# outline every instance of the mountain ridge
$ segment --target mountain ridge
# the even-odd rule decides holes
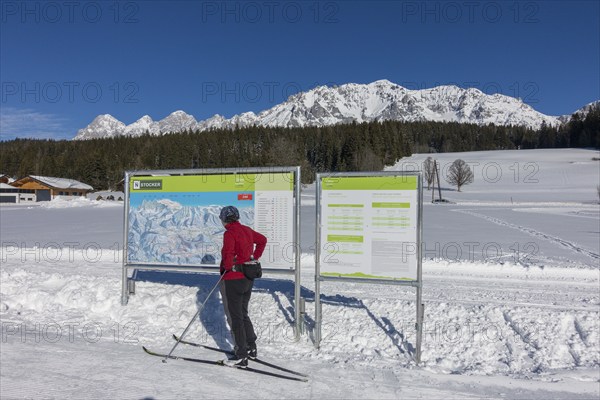
[[[250,126],[283,127],[325,126],[343,123],[391,120],[411,122],[428,121],[505,125],[515,125],[538,129],[543,125],[557,126],[568,120],[570,116],[550,116],[540,113],[519,99],[499,94],[488,95],[475,88],[461,88],[452,84],[417,90],[408,89],[387,80],[380,80],[367,84],[350,83],[337,86],[319,86],[309,91],[296,93],[283,102],[256,114],[252,111],[234,115],[230,119],[218,114],[199,122],[191,115],[179,110],[158,121],[154,121],[147,114],[128,126],[109,114],[99,115],[86,127],[78,131],[75,140],[124,136],[139,136],[148,132],[154,136],[190,130],[206,131],[213,129],[231,129]],[[577,112],[598,102],[589,104]]]

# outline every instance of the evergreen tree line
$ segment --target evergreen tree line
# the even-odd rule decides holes
[[[313,182],[317,172],[368,171],[380,170],[386,165],[391,165],[401,158],[416,153],[568,147],[600,147],[600,107],[593,110],[584,118],[575,116],[569,123],[557,128],[544,126],[537,130],[518,127],[431,122],[406,122],[390,121],[303,128],[261,127],[237,128],[233,130],[190,131],[159,136],[123,137],[77,141],[66,141],[22,139],[0,142],[0,172],[18,178],[28,175],[37,175],[76,179],[91,185],[97,190],[114,189],[123,178],[125,170],[289,166],[301,165],[303,183]]]

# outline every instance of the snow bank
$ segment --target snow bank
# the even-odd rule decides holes
[[[101,201],[93,200],[83,197],[72,197],[68,198],[62,197],[57,197],[52,200],[48,202],[40,202],[39,204],[41,208],[56,209],[76,208],[85,207],[97,207],[101,208],[110,207],[123,207],[124,202],[114,201]]]
[[[523,266],[439,261],[427,261],[424,267],[425,324],[423,342],[423,367],[431,372],[444,374],[499,375],[545,379],[564,369],[598,368],[600,352],[598,274],[592,270],[549,268],[527,268]],[[125,308],[120,305],[120,253],[110,250],[83,251],[67,249],[39,257],[35,266],[23,261],[23,254],[31,258],[40,249],[26,249],[18,254],[5,251],[2,255],[0,305],[2,320],[10,322],[5,328],[3,335],[19,336],[24,331],[39,330],[40,337],[50,340],[60,332],[64,335],[70,331],[88,340],[115,340],[128,345],[150,345],[167,350],[172,344],[171,334],[181,332],[217,281],[216,274],[138,273],[136,293]],[[293,339],[293,286],[291,281],[265,278],[257,281],[250,310],[258,333],[261,352],[270,358],[284,357],[288,360],[359,365],[382,368],[413,368],[415,303],[413,289],[339,282],[323,283],[323,340],[320,352],[313,349],[314,294],[309,273],[304,275],[303,295],[307,300],[306,334],[298,344]],[[198,323],[191,329],[188,337],[206,344],[228,347],[231,341],[223,315],[222,306],[218,295],[209,299]],[[310,257],[306,254],[302,264],[308,264]]]

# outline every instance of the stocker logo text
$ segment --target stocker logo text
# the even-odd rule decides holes
[[[162,180],[145,180],[141,181],[137,180],[133,180],[133,189],[136,190],[162,190]]]

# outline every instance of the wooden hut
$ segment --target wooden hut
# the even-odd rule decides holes
[[[29,175],[29,176],[16,180],[10,184],[24,191],[35,194],[33,201],[48,201],[61,196],[69,197],[80,196],[85,196],[94,189],[89,185],[75,180],[63,178],[49,177]]]

